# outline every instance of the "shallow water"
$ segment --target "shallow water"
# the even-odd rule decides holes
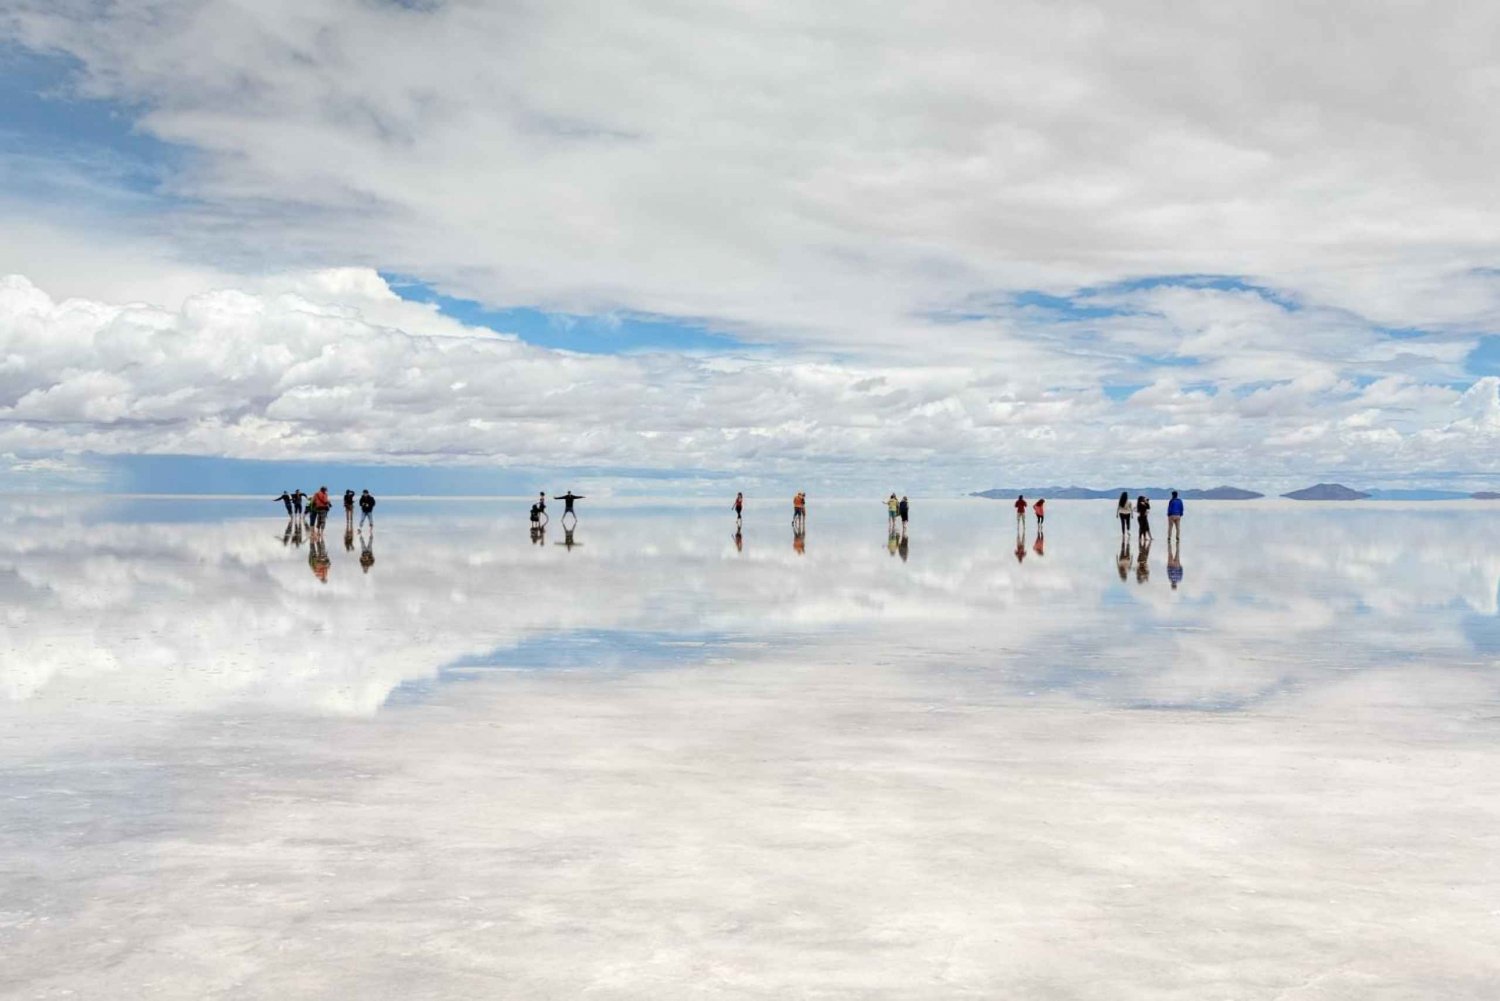
[[[523,502],[385,501],[375,531],[346,540],[338,515],[318,550],[260,500],[0,501],[0,997],[588,997],[1491,998],[1500,993],[1500,616],[1500,508],[1476,503],[1313,505],[1274,501],[1190,504],[1181,547],[1168,547],[1163,516],[1149,551],[1122,542],[1108,502],[1050,503],[1047,538],[1018,541],[1005,503],[918,500],[906,543],[887,538],[884,506],[814,501],[800,546],[782,504],[751,506],[738,544],[727,505],[584,503],[572,542],[555,519],[542,540],[528,537]]]

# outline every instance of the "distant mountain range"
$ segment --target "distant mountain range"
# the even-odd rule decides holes
[[[1050,486],[1019,489],[996,488],[970,494],[974,496],[992,499],[1009,499],[1019,495],[1037,498],[1064,500],[1103,499],[1116,499],[1122,491],[1132,498],[1142,495],[1152,499],[1163,499],[1170,496],[1171,489],[1158,487],[1118,487],[1110,489],[1096,489],[1073,486]],[[1179,495],[1185,500],[1244,500],[1262,498],[1264,494],[1230,486],[1221,486],[1207,489],[1179,489]]]
[[[1314,501],[1389,500],[1395,501],[1476,499],[1481,500],[1500,500],[1500,491],[1483,491],[1472,493],[1433,489],[1376,489],[1361,491],[1336,483],[1321,483],[1280,495],[1288,499]],[[1170,497],[1170,488],[1152,487],[1122,487],[1098,489],[1075,486],[1049,486],[1025,488],[995,488],[973,493],[969,496],[1009,501],[1018,495],[1056,500],[1115,499],[1123,492],[1132,498],[1143,494],[1152,500]],[[1204,489],[1179,489],[1179,495],[1186,500],[1246,500],[1264,497],[1262,493],[1226,485]]]

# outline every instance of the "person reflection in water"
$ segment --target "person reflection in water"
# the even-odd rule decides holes
[[[733,538],[736,551],[742,553],[743,551],[743,537],[742,532],[738,524]]]
[[[900,538],[898,549],[899,556],[903,563],[907,562],[909,555],[909,540],[907,535],[904,531]]]
[[[347,527],[344,536],[344,543],[346,552],[352,552],[354,548],[354,537],[355,533],[353,527]]]
[[[1016,539],[1016,546],[1014,553],[1018,563],[1024,562],[1027,552],[1027,545],[1026,534],[1023,528],[1018,528]]]
[[[888,552],[890,556],[895,557],[898,553],[900,541],[900,533],[893,527],[888,530]]]
[[[294,533],[294,519],[289,517],[282,539],[283,546],[287,547],[290,543]]]
[[[331,561],[328,555],[321,534],[312,537],[309,548],[309,565],[315,576],[326,585]]]
[[[545,528],[541,525],[537,523],[533,523],[530,529],[530,538],[532,543],[538,545],[545,545]]]
[[[1167,574],[1172,589],[1177,590],[1183,579],[1183,571],[1180,559],[1180,538],[1174,542],[1169,531],[1167,558]]]
[[[373,525],[368,540],[362,529],[358,534],[361,550],[359,562],[363,572],[367,574],[375,562],[375,556],[373,552]]]
[[[1150,536],[1148,535],[1140,542],[1136,565],[1136,579],[1138,583],[1145,584],[1149,578],[1149,566],[1148,561],[1151,544]]]
[[[1132,560],[1129,535],[1122,535],[1121,542],[1117,558],[1117,566],[1119,577],[1122,582],[1127,581]]]
[[[581,543],[575,542],[574,535],[576,527],[576,513],[574,524],[570,527],[565,520],[563,527],[564,531],[564,538],[557,544],[565,546],[567,550],[571,551],[576,545],[581,547]],[[571,511],[565,511],[564,518],[569,513]]]
[[[805,528],[801,526],[800,522],[794,520],[793,543],[794,552],[799,555],[805,555]]]
[[[1039,529],[1031,550],[1039,557],[1045,556],[1045,542],[1044,535],[1040,529]]]

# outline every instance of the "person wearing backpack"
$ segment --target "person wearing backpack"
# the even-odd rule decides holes
[[[359,501],[359,507],[362,513],[359,524],[362,529],[367,521],[373,529],[373,511],[376,505],[376,498],[366,489],[362,491]]]

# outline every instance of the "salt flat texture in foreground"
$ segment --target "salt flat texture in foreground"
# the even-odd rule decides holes
[[[55,510],[11,503],[0,512],[0,799],[0,997],[444,998],[579,997],[1493,998],[1500,990],[1500,707],[1496,706],[1500,526],[1482,505],[1193,504],[1181,549],[1121,550],[1108,503],[1050,504],[1048,537],[1016,540],[1006,506],[976,502],[923,503],[905,546],[887,539],[880,504],[816,506],[799,553],[780,509],[753,509],[738,547],[726,512],[599,507],[585,513],[570,550],[557,526],[535,545],[514,512],[438,505],[389,512],[372,542],[329,529],[326,564],[273,517],[179,501],[99,507],[58,523]]]

